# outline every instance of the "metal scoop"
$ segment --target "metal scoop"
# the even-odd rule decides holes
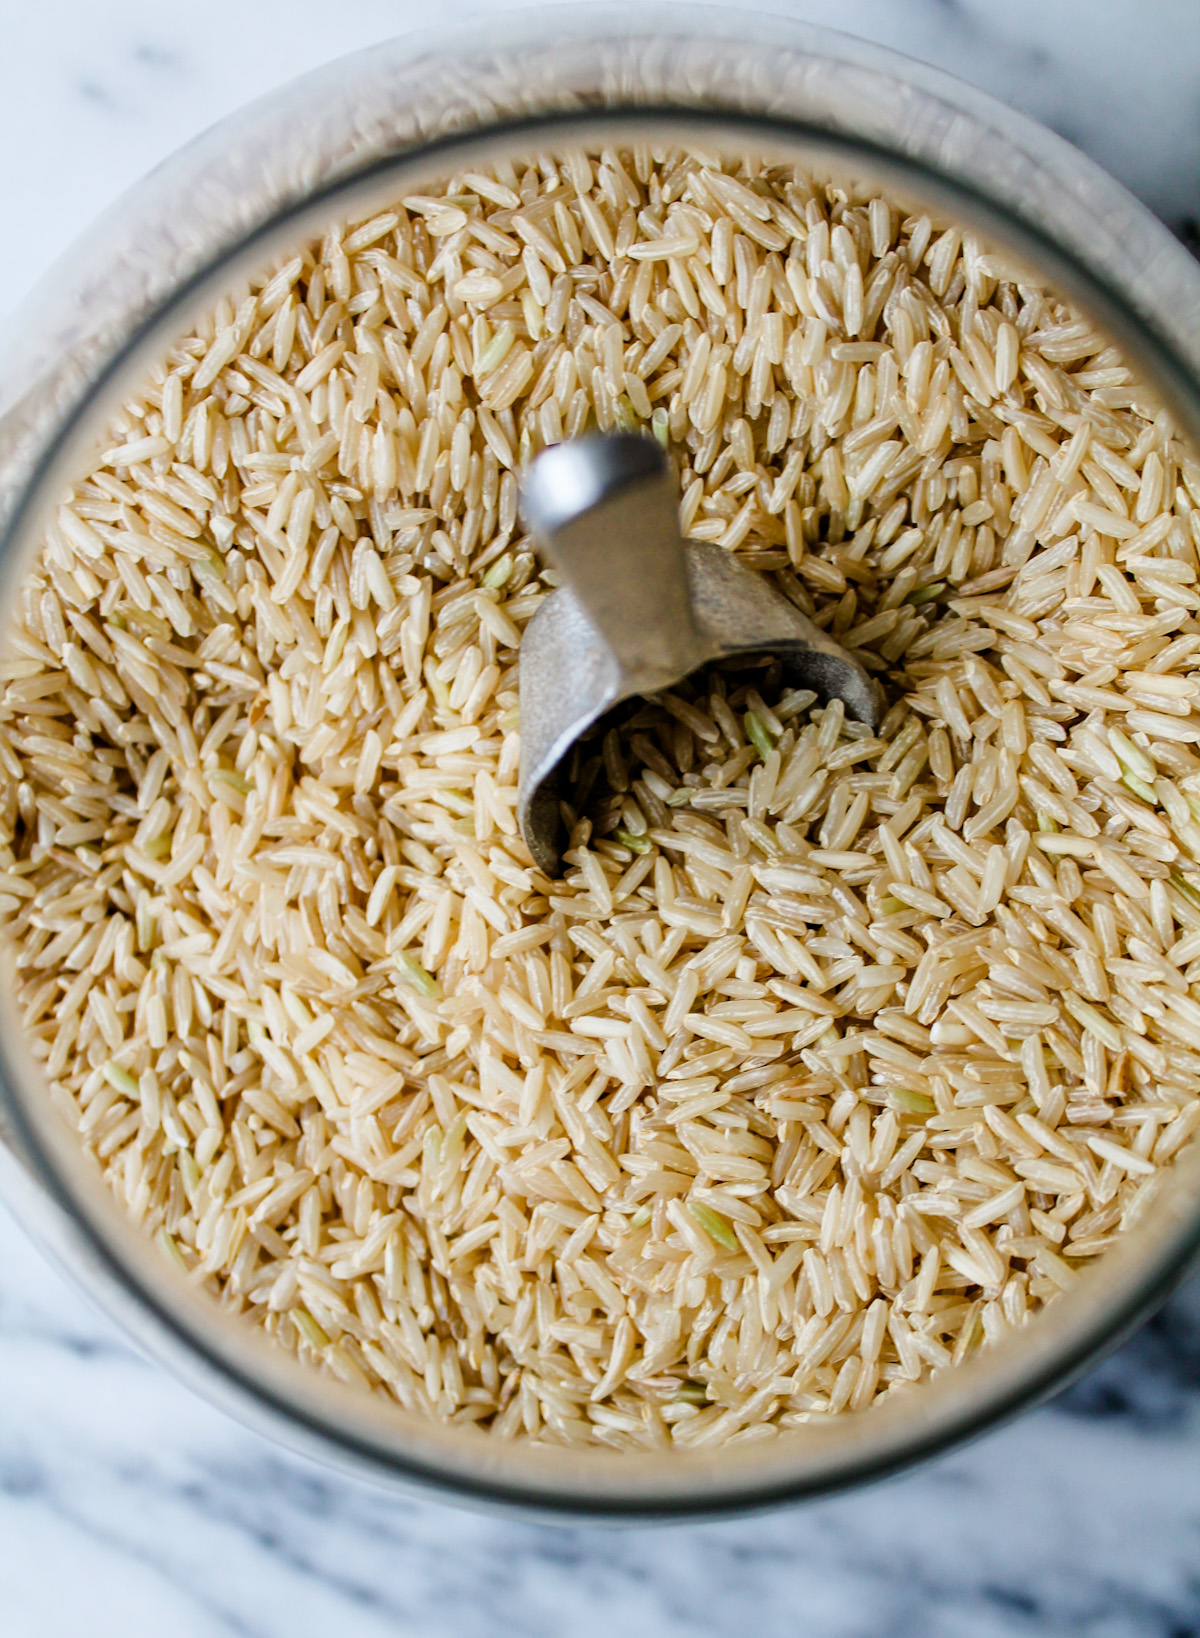
[[[657,444],[636,435],[595,435],[551,447],[535,459],[523,487],[524,517],[567,584],[547,597],[524,632],[519,663],[521,738],[518,815],[521,832],[536,863],[550,875],[560,869],[559,771],[575,743],[619,702],[669,688],[710,663],[736,655],[768,654],[780,661],[787,683],[843,700],[849,715],[874,727],[878,721],[882,696],[863,667],[764,580],[723,547],[680,539],[677,491],[666,458]]]

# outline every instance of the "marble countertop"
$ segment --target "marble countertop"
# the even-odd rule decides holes
[[[285,1454],[212,1409],[136,1354],[48,1264],[0,1210],[0,1628],[7,1638],[158,1638],[274,1638],[331,1631],[353,1638],[721,1638],[1194,1638],[1200,1631],[1200,1278],[1193,1279],[1133,1341],[1047,1407],[913,1473],[867,1490],[751,1519],[656,1528],[549,1527],[398,1499]]]
[[[1200,1633],[1200,1276],[1130,1343],[1054,1403],[972,1446],[881,1487],[757,1519],[652,1530],[557,1529],[395,1499],[289,1456],[226,1419],[137,1355],[0,1212],[0,1629],[6,1637],[259,1638],[333,1630],[360,1638],[606,1638],[615,1630],[658,1638],[708,1638],[742,1629],[761,1638],[1048,1638],[1197,1638]],[[236,105],[323,60],[426,20],[428,9],[409,0],[204,0],[202,7],[164,7],[159,0],[6,0],[0,72],[0,192],[7,230],[0,265],[0,322],[88,220],[153,163]],[[1200,213],[1200,32],[1194,0],[1003,0],[776,0],[764,6],[847,28],[950,69],[1035,115],[1087,150],[1194,242]],[[488,9],[444,0],[438,15]]]

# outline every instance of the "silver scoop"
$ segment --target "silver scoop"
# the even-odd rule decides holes
[[[680,539],[677,488],[659,445],[637,435],[594,435],[549,448],[535,459],[523,486],[524,518],[567,583],[545,600],[525,630],[519,660],[521,743],[518,814],[521,832],[536,864],[550,875],[560,870],[561,823],[557,775],[576,742],[617,704],[671,687],[715,661],[738,655],[770,655],[780,662],[787,683],[844,701],[848,715],[875,727],[881,706],[880,692],[863,667],[764,580],[721,546]]]

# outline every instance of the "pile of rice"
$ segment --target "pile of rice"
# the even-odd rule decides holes
[[[189,1275],[301,1357],[431,1416],[562,1444],[704,1447],[866,1407],[1022,1325],[1112,1244],[1200,1121],[1200,470],[1104,336],[1042,288],[1017,282],[970,235],[774,165],[636,147],[469,173],[330,234],[227,299],[163,361],[60,508],[4,650],[1,907],[27,1030],[53,1096],[131,1215]],[[578,757],[565,879],[536,871],[515,828],[519,638],[549,585],[518,519],[518,474],[534,451],[591,425],[646,428],[678,461],[684,532],[736,552],[873,668],[891,703],[877,735],[773,680],[716,673],[642,709]]]

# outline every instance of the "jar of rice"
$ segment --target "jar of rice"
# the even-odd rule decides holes
[[[5,1191],[134,1332],[205,1391],[293,1444],[380,1477],[568,1513],[675,1515],[828,1489],[914,1461],[1049,1389],[1162,1294],[1200,1238],[1193,1139],[1200,1125],[1200,272],[1145,210],[1059,140],[940,75],[845,38],[770,19],[674,9],[664,21],[595,12],[355,57],[218,127],[90,233],[11,351],[0,436],[6,623],[0,645],[0,940],[7,965],[0,1071]],[[683,534],[733,552],[868,666],[888,701],[875,731],[761,665],[710,671],[609,721],[564,770],[564,875],[538,871],[515,823],[521,634],[552,585],[521,519],[519,480],[538,450],[598,426],[656,437],[675,464]]]

